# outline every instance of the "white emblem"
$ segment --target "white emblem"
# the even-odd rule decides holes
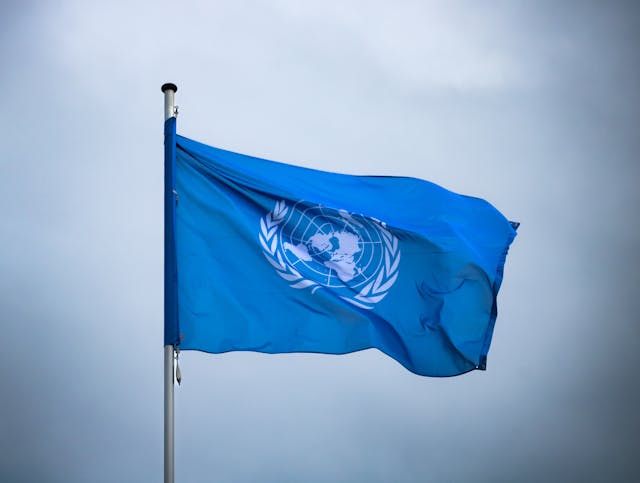
[[[310,289],[313,294],[320,288],[330,289],[344,300],[363,309],[371,309],[384,298],[397,279],[399,272],[400,252],[397,238],[387,229],[386,224],[377,220],[339,210],[300,202],[290,207],[283,201],[278,201],[271,212],[267,213],[260,221],[260,232],[258,237],[265,257],[281,277],[289,282],[294,289]]]

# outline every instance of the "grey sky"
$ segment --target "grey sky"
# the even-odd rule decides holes
[[[0,25],[3,154],[0,158],[2,228],[0,237],[0,321],[3,331],[0,361],[0,480],[10,482],[161,481],[162,466],[162,82],[176,82],[179,133],[219,147],[326,170],[423,177],[458,192],[483,197],[523,225],[508,258],[488,370],[448,379],[420,378],[374,350],[343,356],[182,353],[183,385],[176,393],[176,478],[181,482],[631,481],[640,479],[636,450],[640,447],[639,386],[635,369],[640,361],[638,180],[639,174],[640,8],[633,2],[240,2],[10,2],[4,4]]]

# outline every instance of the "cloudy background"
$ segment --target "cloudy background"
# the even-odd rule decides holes
[[[182,353],[183,386],[176,390],[176,481],[186,482],[638,481],[640,322],[639,128],[640,124],[640,10],[635,2],[378,2],[213,1],[191,2],[5,2],[0,17],[1,156],[0,305],[0,480],[4,482],[154,482],[162,479],[162,82],[177,83],[178,132],[208,144],[304,166],[360,174],[393,174],[426,178],[455,191],[488,199],[511,219],[523,223],[508,259],[488,369],[449,379],[420,378],[373,349],[345,356]]]

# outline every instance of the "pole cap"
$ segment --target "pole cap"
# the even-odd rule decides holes
[[[162,92],[164,92],[167,90],[171,90],[175,92],[177,91],[177,87],[175,84],[171,83],[164,83],[161,88]]]

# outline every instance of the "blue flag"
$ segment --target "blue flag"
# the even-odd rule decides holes
[[[305,352],[341,354],[375,347],[419,375],[449,376],[484,368],[497,313],[496,298],[502,279],[506,255],[517,228],[486,201],[453,193],[430,182],[412,178],[344,175],[303,168],[251,157],[207,146],[175,134],[175,119],[168,119],[167,154],[175,164],[171,182],[175,204],[174,223],[175,247],[169,247],[169,258],[175,257],[176,278],[168,283],[174,290],[165,332],[165,343],[207,352],[254,351],[269,353]]]

